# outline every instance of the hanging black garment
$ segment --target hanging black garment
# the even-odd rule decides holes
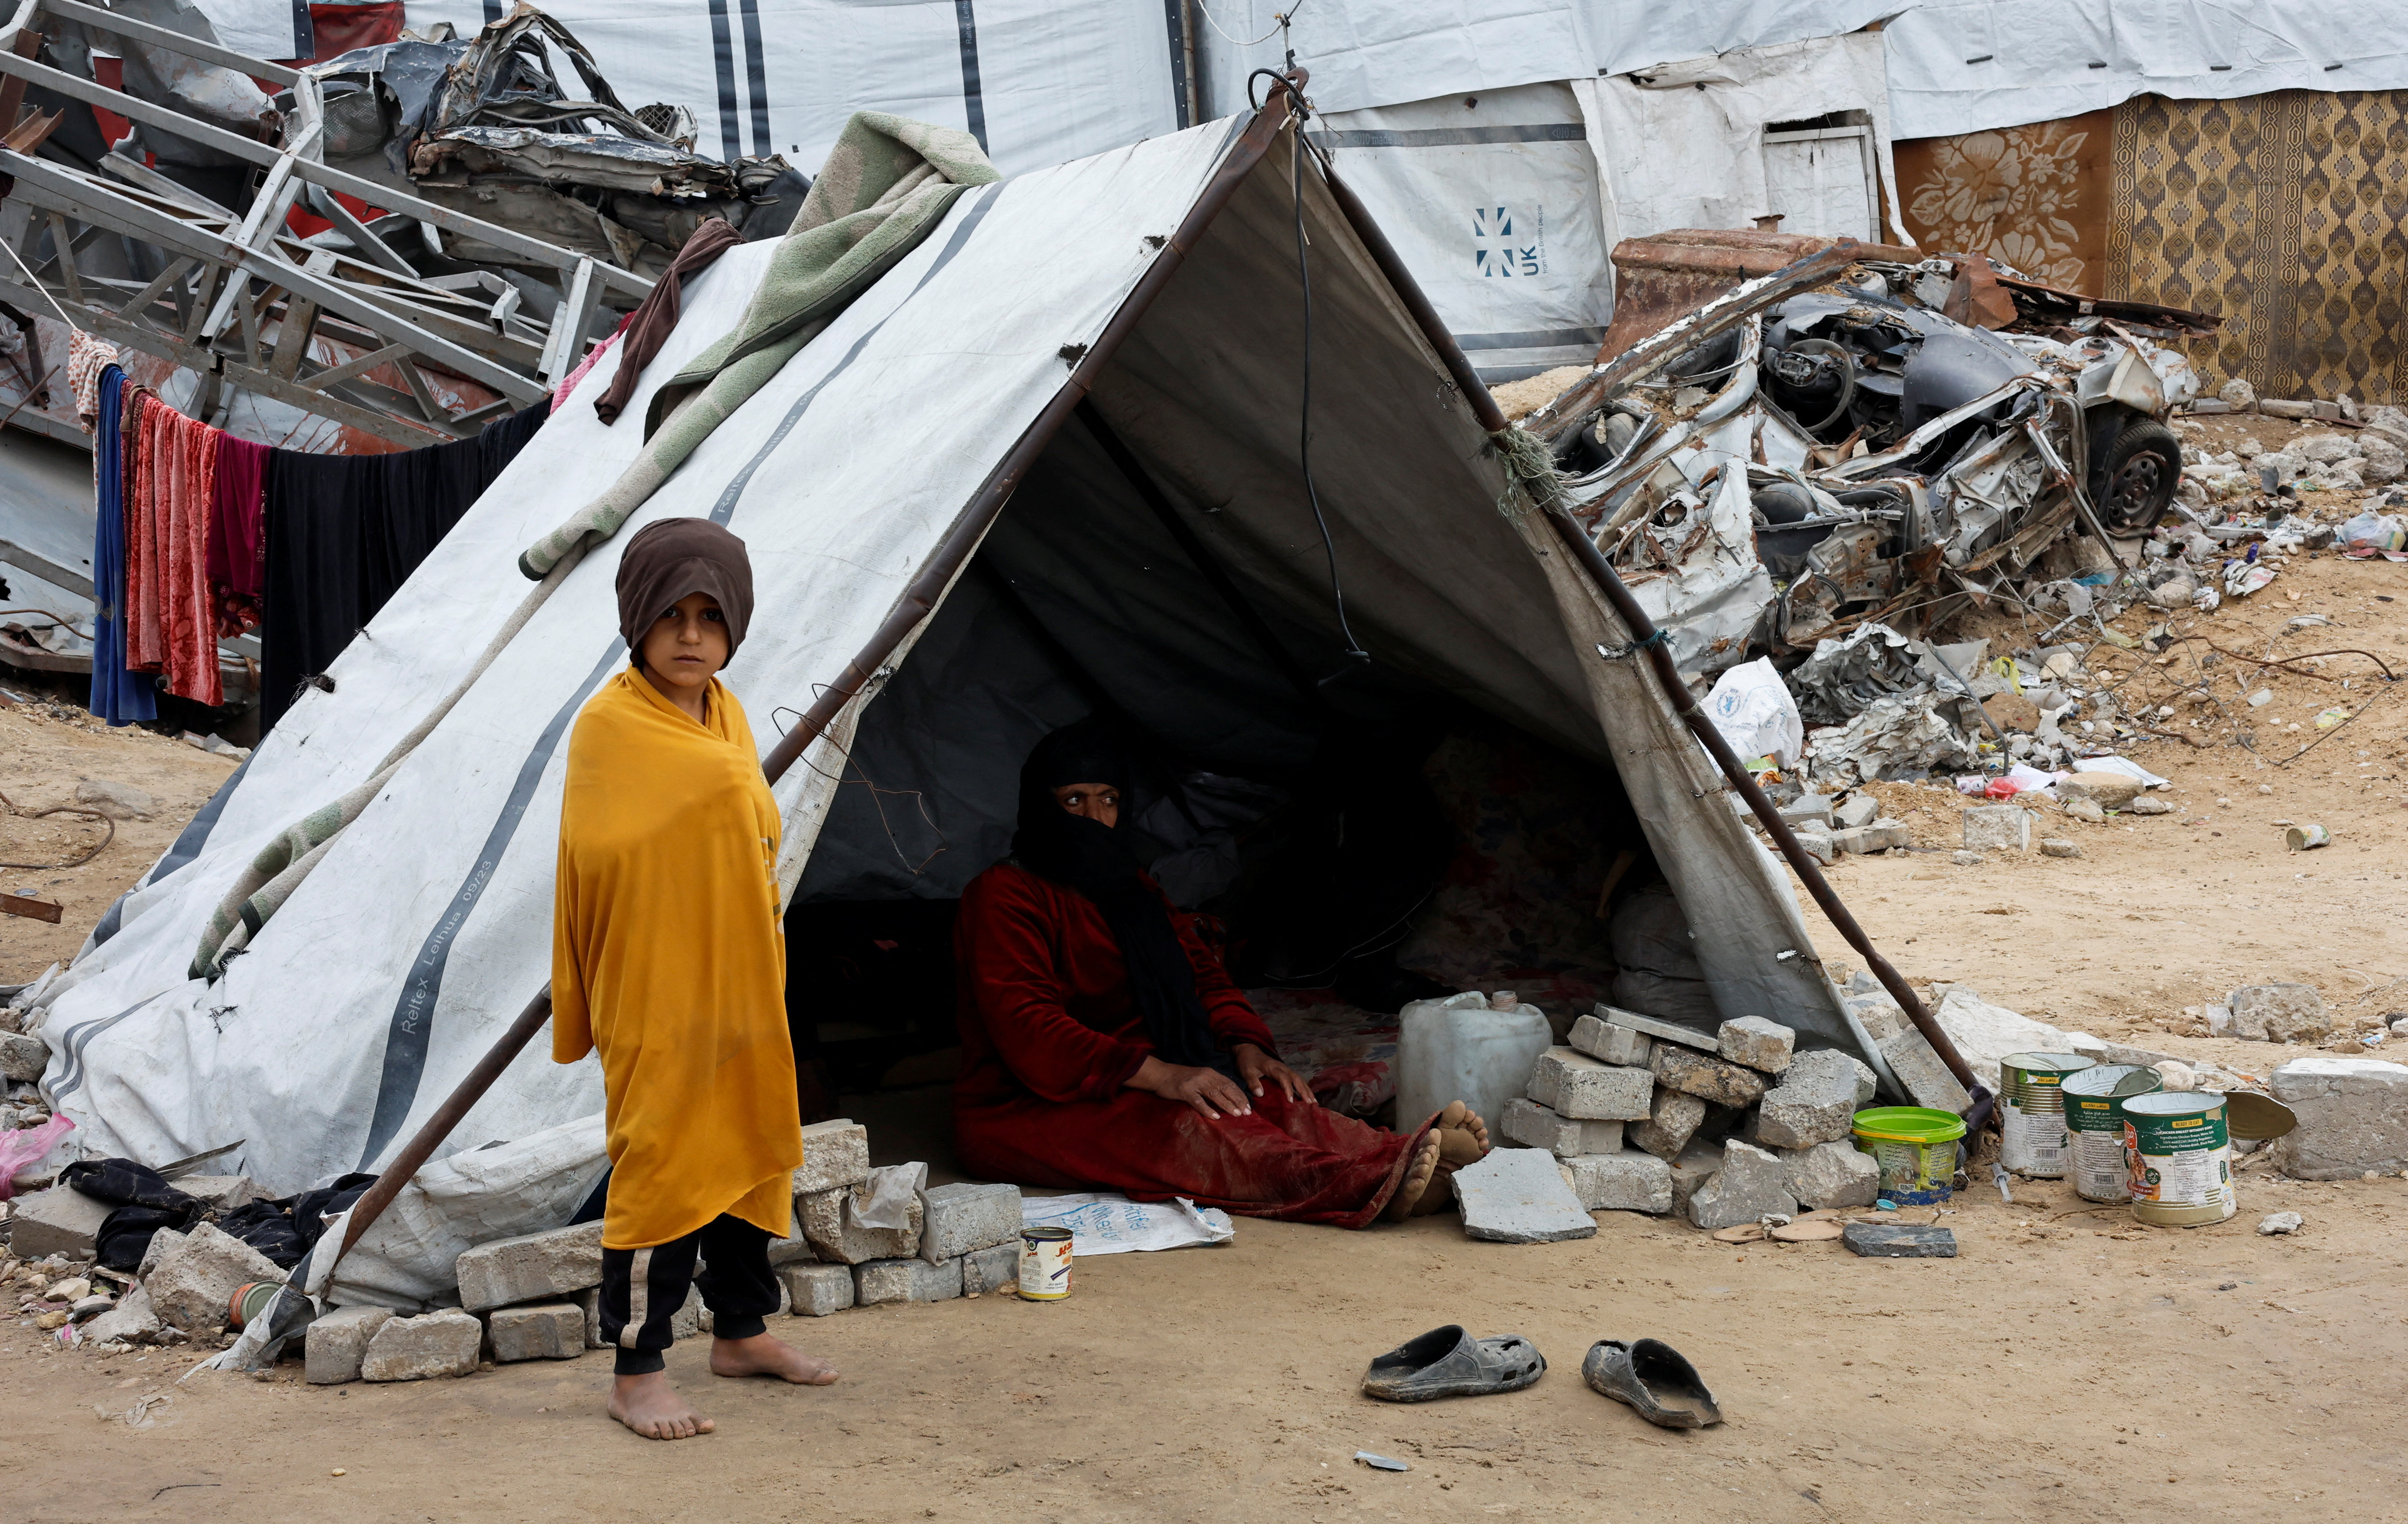
[[[262,686],[262,726],[272,726],[307,682],[325,669],[541,427],[551,410],[548,399],[490,424],[476,439],[383,455],[319,455],[277,450],[268,458],[264,478],[266,555]]]

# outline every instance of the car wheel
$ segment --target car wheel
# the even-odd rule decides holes
[[[2171,505],[2181,479],[2182,458],[2180,442],[2168,427],[2153,420],[2132,422],[2113,438],[2091,475],[2093,503],[2105,528],[2113,534],[2143,534],[2154,528]]]

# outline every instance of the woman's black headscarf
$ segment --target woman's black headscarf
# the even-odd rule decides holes
[[[1097,907],[1122,952],[1135,1004],[1155,1053],[1167,1063],[1216,1069],[1235,1078],[1235,1060],[1214,1037],[1196,989],[1195,972],[1161,899],[1144,879],[1124,831],[1067,812],[1051,791],[1073,784],[1107,784],[1126,794],[1129,767],[1125,750],[1100,726],[1078,725],[1052,733],[1032,751],[1022,770],[1013,857],[1024,869],[1082,894]]]

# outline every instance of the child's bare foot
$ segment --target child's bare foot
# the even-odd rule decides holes
[[[1440,1139],[1438,1130],[1434,1129],[1424,1136],[1383,1215],[1389,1221],[1401,1221],[1412,1214],[1431,1186],[1437,1172],[1440,1149]]]
[[[1489,1135],[1484,1122],[1464,1101],[1455,1100],[1443,1109],[1433,1126],[1441,1137],[1442,1162],[1450,1170],[1476,1161],[1486,1154],[1489,1144]]]
[[[699,1415],[669,1383],[664,1371],[641,1375],[615,1375],[607,1408],[609,1416],[641,1436],[658,1440],[676,1440],[714,1431],[715,1424]]]
[[[799,1352],[767,1332],[742,1339],[714,1338],[710,1364],[713,1374],[728,1377],[769,1375],[796,1384],[824,1386],[836,1382],[839,1373],[832,1366]]]

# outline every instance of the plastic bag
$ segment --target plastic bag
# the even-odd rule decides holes
[[[77,1125],[64,1114],[53,1114],[50,1120],[36,1127],[0,1134],[0,1200],[8,1200],[13,1193],[14,1175],[46,1157],[57,1141]]]
[[[1724,738],[1742,760],[1770,755],[1779,766],[1793,766],[1803,750],[1803,723],[1795,700],[1769,658],[1760,658],[1725,670],[1706,698],[1705,708]]]
[[[846,1214],[853,1225],[864,1229],[902,1229],[910,1227],[910,1204],[925,1190],[927,1167],[924,1161],[872,1169],[868,1181],[853,1188],[845,1202]]]
[[[2350,519],[2342,526],[2338,538],[2347,556],[2361,559],[2380,555],[2392,559],[2401,559],[2401,554],[2408,545],[2408,527],[2403,527],[2401,521],[2392,516],[2365,511]]]

